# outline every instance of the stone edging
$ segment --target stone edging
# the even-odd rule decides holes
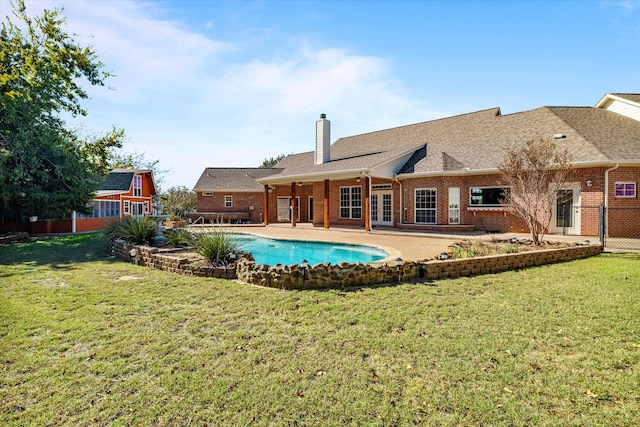
[[[599,245],[575,246],[507,254],[494,255],[460,259],[432,260],[420,262],[406,261],[400,266],[384,264],[341,263],[336,265],[328,264],[318,264],[304,269],[298,265],[278,265],[274,266],[258,265],[249,257],[244,257],[229,268],[215,268],[203,264],[201,259],[192,255],[148,246],[131,245],[116,239],[111,245],[112,254],[119,259],[152,268],[180,274],[229,279],[237,279],[243,282],[268,287],[287,289],[313,289],[340,288],[409,281],[416,279],[432,280],[488,274],[579,259],[601,254],[603,248]]]

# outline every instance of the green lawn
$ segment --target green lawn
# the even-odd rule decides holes
[[[98,235],[83,235],[0,248],[0,425],[195,425],[200,426],[291,425],[324,426],[457,425],[640,426],[640,254],[608,254],[573,262],[487,276],[344,291],[285,291],[258,288],[223,280],[185,277],[118,262],[107,257],[105,240]]]

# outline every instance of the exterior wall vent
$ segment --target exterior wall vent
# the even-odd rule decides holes
[[[326,163],[330,161],[330,121],[326,119],[326,114],[321,114],[319,119],[316,123],[316,139],[315,160],[315,164],[317,165]]]

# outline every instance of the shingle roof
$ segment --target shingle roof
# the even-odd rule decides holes
[[[255,181],[263,178],[282,172],[282,168],[206,168],[193,189],[195,191],[262,191],[263,187]]]
[[[563,134],[564,138],[553,140],[559,148],[568,150],[574,162],[610,162],[620,160],[640,160],[640,122],[601,108],[587,107],[541,107],[533,110],[504,115],[497,108],[353,136],[338,139],[330,148],[330,162],[319,165],[314,165],[314,152],[309,152],[288,156],[277,165],[284,169],[275,179],[362,169],[366,170],[386,161],[402,158],[403,153],[413,150],[415,155],[407,159],[399,173],[434,174],[459,170],[481,171],[495,170],[503,160],[507,148],[524,144],[528,141],[552,137],[556,134]],[[418,152],[426,143],[426,157]],[[640,98],[640,95],[626,95],[631,98]]]
[[[105,177],[103,181],[100,182],[98,186],[98,191],[129,191],[135,171],[133,170],[113,170],[108,173]]]
[[[615,161],[640,160],[640,122],[604,109],[585,107],[549,107],[552,111],[580,134],[588,143],[575,148],[571,151],[573,156],[573,161],[591,161],[604,160]],[[593,154],[593,149],[598,150],[600,155]]]
[[[626,99],[633,102],[640,103],[640,94],[620,93],[615,93],[611,94],[614,95],[618,97]]]

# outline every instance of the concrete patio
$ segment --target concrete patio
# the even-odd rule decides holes
[[[298,223],[295,228],[288,224],[271,224],[267,226],[254,225],[227,227],[236,232],[248,233],[263,237],[280,239],[297,240],[306,240],[347,243],[374,246],[385,250],[391,255],[383,261],[400,258],[404,260],[419,261],[433,258],[445,251],[454,243],[463,239],[506,240],[516,236],[519,240],[531,238],[530,234],[514,233],[489,234],[482,232],[451,234],[446,234],[410,231],[401,231],[389,229],[375,229],[368,234],[361,229],[337,228],[324,229],[304,223]],[[588,239],[595,244],[599,241],[596,237],[553,235],[545,235],[543,240],[581,243]],[[196,226],[191,229],[205,228]]]

